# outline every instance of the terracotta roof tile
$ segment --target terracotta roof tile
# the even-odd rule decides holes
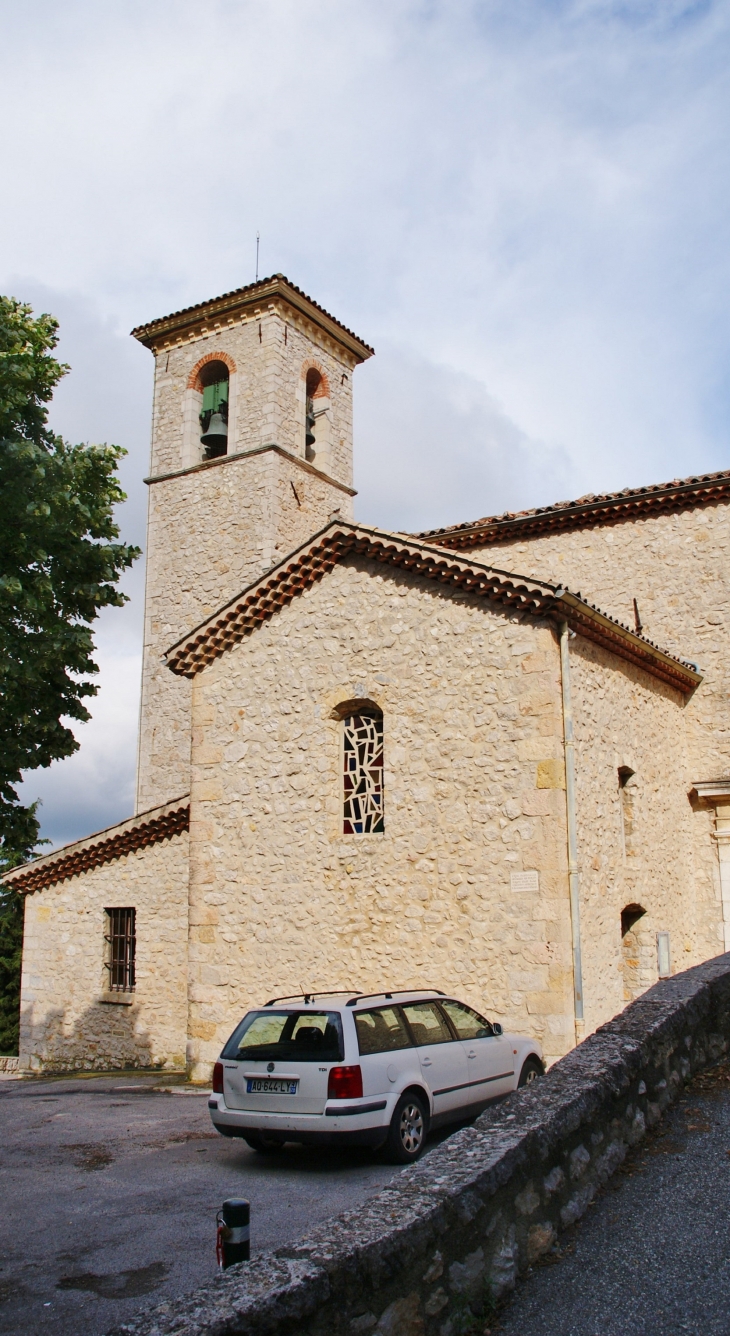
[[[189,800],[187,795],[168,804],[151,809],[126,821],[66,846],[9,872],[1,880],[21,893],[35,892],[88,871],[139,849],[159,842],[187,829],[189,825]]]
[[[628,488],[612,493],[587,495],[572,501],[557,502],[549,506],[485,517],[461,524],[423,532],[414,536],[438,545],[468,548],[510,537],[531,536],[545,532],[589,527],[664,511],[678,511],[730,498],[730,471],[721,471],[638,488]]]
[[[146,345],[153,344],[158,336],[172,330],[190,325],[206,314],[224,316],[227,310],[248,302],[259,293],[262,299],[278,294],[285,298],[294,299],[299,309],[305,311],[311,307],[311,314],[317,313],[346,336],[347,340],[359,348],[362,360],[373,354],[374,350],[282,274],[277,274],[180,310],[137,327],[130,334]]]
[[[694,666],[669,654],[567,589],[448,554],[443,549],[397,534],[334,520],[325,528],[171,648],[166,655],[168,666],[179,675],[191,677],[249,634],[304,589],[312,586],[340,561],[351,555],[360,555],[486,599],[520,615],[547,616],[567,621],[571,628],[634,663],[688,695],[702,680]]]

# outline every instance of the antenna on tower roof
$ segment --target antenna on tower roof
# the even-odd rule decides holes
[[[256,240],[256,270],[255,281],[258,282],[259,274],[259,253],[260,233],[257,229]]]

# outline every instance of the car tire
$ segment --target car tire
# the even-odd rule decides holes
[[[258,1153],[267,1155],[279,1153],[283,1150],[284,1142],[276,1138],[264,1135],[259,1136],[254,1135],[243,1138],[251,1149]]]
[[[399,1100],[394,1111],[385,1145],[386,1156],[391,1163],[407,1164],[414,1162],[422,1152],[428,1129],[428,1115],[424,1097],[407,1091]]]
[[[523,1064],[518,1083],[518,1087],[525,1087],[534,1083],[538,1078],[544,1074],[544,1070],[542,1065],[538,1059],[534,1057],[528,1057]]]

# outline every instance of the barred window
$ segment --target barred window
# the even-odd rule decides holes
[[[343,834],[381,833],[384,829],[383,789],[383,717],[381,712],[373,708],[346,715],[343,720],[344,738],[344,793]]]
[[[130,992],[135,990],[136,916],[134,908],[109,908],[105,910],[107,930],[104,937],[107,947],[105,966],[109,973],[109,992]]]

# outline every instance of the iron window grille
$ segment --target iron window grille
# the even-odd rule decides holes
[[[384,828],[383,783],[383,715],[374,711],[355,713],[344,718],[343,724],[344,730],[344,797],[343,834],[383,833]]]
[[[106,910],[108,932],[104,935],[107,946],[107,958],[105,966],[109,973],[109,991],[118,993],[135,991],[136,922],[136,913],[134,908],[112,908]]]

